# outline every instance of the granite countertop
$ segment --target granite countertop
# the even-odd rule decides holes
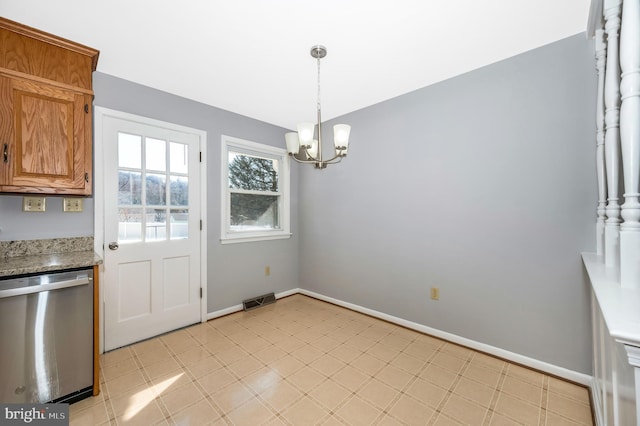
[[[0,241],[0,277],[37,273],[76,268],[89,267],[102,263],[102,259],[93,251],[93,237],[79,237],[77,238],[65,238],[42,240],[8,241]]]

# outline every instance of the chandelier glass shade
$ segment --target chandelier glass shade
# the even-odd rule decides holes
[[[286,146],[290,157],[296,161],[302,163],[313,164],[316,168],[321,169],[325,168],[329,164],[339,163],[347,154],[349,142],[350,126],[346,124],[340,124],[334,125],[334,155],[325,161],[323,158],[321,117],[320,90],[320,59],[326,56],[327,51],[324,46],[317,45],[311,48],[310,55],[317,59],[318,78],[317,105],[317,123],[307,122],[297,124],[297,132],[290,132],[285,134]],[[313,139],[316,134],[317,127],[317,139]]]

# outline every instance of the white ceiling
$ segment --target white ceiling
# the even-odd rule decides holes
[[[322,63],[322,114],[326,120],[414,90],[586,30],[590,0],[315,0],[103,0],[1,0],[0,15],[101,50],[98,71],[291,129],[299,121],[315,121],[316,61],[308,54],[312,45],[323,44],[329,51]]]

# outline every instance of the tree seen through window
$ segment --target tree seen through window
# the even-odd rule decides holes
[[[278,183],[277,162],[271,159],[239,154],[230,152],[229,171],[229,188],[240,191],[231,193],[230,216],[232,226],[255,226],[271,228],[278,228],[278,195],[272,195],[278,192]],[[264,194],[256,193],[256,191],[264,192]]]

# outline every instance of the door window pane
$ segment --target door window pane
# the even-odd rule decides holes
[[[188,174],[188,146],[185,144],[173,142],[170,142],[170,173],[181,173]]]
[[[142,160],[142,136],[123,133],[118,133],[118,167],[141,169],[142,165],[141,158]]]
[[[166,143],[164,140],[160,140],[151,138],[146,138],[146,153],[145,157],[146,163],[146,170],[166,171]]]
[[[272,229],[278,229],[279,225],[278,220],[279,216],[278,211],[278,196],[236,193],[230,193],[230,209],[231,231],[242,231]]]
[[[123,205],[138,205],[142,203],[142,186],[141,184],[142,176],[140,172],[133,172],[124,170],[120,170],[118,174],[118,204]]]
[[[118,208],[118,242],[138,242],[142,240],[142,224],[143,210],[140,208]]]
[[[170,239],[184,239],[188,238],[188,223],[189,213],[187,209],[177,210],[179,209],[171,209],[170,212]]]
[[[166,175],[154,174],[147,174],[146,179],[146,205],[166,205]]]
[[[146,241],[152,241],[165,240],[167,235],[166,230],[166,211],[163,209],[146,209]]]
[[[180,176],[170,176],[170,200],[169,204],[173,206],[188,206],[188,178]]]

